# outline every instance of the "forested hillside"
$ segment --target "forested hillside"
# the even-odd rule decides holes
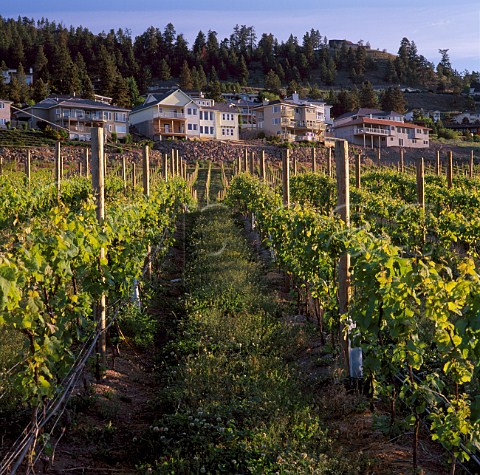
[[[90,98],[95,93],[113,97],[114,103],[127,107],[134,106],[148,87],[160,81],[173,80],[185,89],[204,90],[213,98],[218,98],[223,91],[238,91],[244,86],[264,88],[271,93],[280,95],[304,88],[311,97],[323,97],[333,104],[338,99],[332,91],[327,98],[322,90],[345,89],[361,88],[367,80],[370,84],[386,86],[399,84],[437,91],[451,91],[458,94],[464,89],[479,82],[479,72],[460,74],[452,68],[447,50],[440,50],[443,60],[436,66],[418,52],[414,41],[403,37],[397,55],[371,49],[368,42],[353,43],[343,40],[330,41],[317,29],[312,28],[300,38],[290,35],[287,41],[280,41],[269,33],[256,33],[254,26],[236,25],[228,38],[220,39],[214,30],[200,31],[190,46],[183,35],[170,23],[163,28],[151,27],[138,37],[132,37],[130,31],[121,29],[95,34],[81,26],[66,27],[47,19],[35,20],[26,18],[10,19],[0,17],[0,69],[15,68],[21,73],[7,85],[0,80],[0,96],[21,104],[41,100],[50,93],[75,94]],[[34,84],[31,88],[24,82],[24,74],[33,69]],[[339,97],[346,102],[341,108],[351,108],[347,98]]]

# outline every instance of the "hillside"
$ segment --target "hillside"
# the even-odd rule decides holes
[[[25,18],[9,19],[0,17],[0,67],[4,70],[11,69],[17,80],[5,84],[0,81],[0,97],[9,99],[18,105],[44,99],[49,93],[70,94],[91,98],[96,94],[112,97],[114,104],[131,108],[157,81],[172,81],[185,90],[202,91],[214,99],[219,99],[222,92],[238,91],[246,87],[259,87],[278,95],[302,88],[311,91],[330,89],[351,88],[367,81],[380,88],[399,84],[430,90],[452,91],[457,93],[479,81],[478,74],[460,74],[453,70],[446,52],[439,65],[434,65],[418,52],[414,41],[403,37],[396,54],[370,48],[369,44],[356,43],[346,40],[330,40],[311,27],[300,39],[291,35],[287,41],[280,41],[271,34],[256,32],[254,26],[236,25],[229,37],[221,39],[206,25],[199,25],[200,31],[190,46],[181,32],[177,32],[171,22],[162,29],[154,26],[133,38],[129,32],[120,29],[97,35],[77,25],[69,28],[46,19],[36,21]],[[31,69],[34,88],[27,86],[27,73]]]

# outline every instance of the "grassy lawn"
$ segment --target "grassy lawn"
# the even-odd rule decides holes
[[[262,266],[252,258],[241,228],[236,225],[226,208],[217,205],[191,215],[191,229],[187,250],[185,316],[179,320],[176,335],[164,349],[162,378],[164,386],[156,402],[158,417],[139,441],[138,449],[143,459],[141,473],[172,474],[211,473],[298,474],[307,473],[336,474],[365,473],[368,462],[364,457],[339,452],[320,418],[311,393],[299,380],[294,366],[286,363],[300,348],[304,339],[303,331],[283,323],[282,310],[272,292],[267,290],[262,279]]]

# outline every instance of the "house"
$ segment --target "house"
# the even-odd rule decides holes
[[[480,124],[480,113],[463,112],[452,117],[452,121],[456,123],[457,124]]]
[[[307,99],[302,99],[295,93],[290,97],[283,100],[265,101],[260,105],[254,108],[257,131],[262,131],[267,136],[278,136],[288,141],[319,140],[324,140],[326,125],[331,123],[330,112],[331,107],[324,102]]]
[[[0,100],[0,128],[6,128],[8,123],[11,121],[11,106],[12,102],[7,100],[1,99]]]
[[[129,124],[139,133],[156,141],[172,138],[183,139],[187,138],[188,121],[189,119],[191,128],[188,135],[198,135],[198,106],[192,102],[192,98],[179,89],[174,89],[160,94],[156,93],[149,93],[146,98],[143,104],[136,107],[130,112],[129,119]],[[192,126],[196,126],[195,131]]]
[[[3,75],[4,84],[9,84],[14,76],[18,78],[18,74],[17,69],[7,69],[2,71],[1,70],[2,77]],[[34,69],[30,68],[28,74],[26,71],[24,75],[25,79],[25,83],[28,85],[32,85],[33,83],[33,70]]]
[[[128,132],[127,126],[129,109],[122,108],[101,102],[72,96],[57,96],[51,95],[42,101],[15,114],[17,120],[28,122],[31,128],[42,128],[47,125],[60,130],[67,130],[71,140],[77,140],[90,141],[90,128],[99,124],[103,125],[107,136],[115,133],[118,138],[124,138]]]
[[[480,121],[469,123],[449,123],[445,124],[445,128],[452,130],[458,133],[465,134],[476,135],[480,135]]]
[[[239,99],[228,100],[228,104],[237,109],[239,113],[239,122],[241,130],[247,130],[256,129],[256,117],[254,113],[254,108],[259,105],[259,101],[252,101],[246,98],[244,99]]]
[[[333,127],[334,138],[346,139],[350,143],[366,147],[379,148],[392,147],[425,148],[429,148],[429,133],[430,129],[426,127],[405,122],[403,115],[393,111],[387,112],[374,109],[361,108],[355,111],[344,114],[334,120]]]
[[[202,95],[192,97],[180,89],[174,89],[162,94],[149,94],[144,103],[131,111],[130,116],[130,125],[140,133],[154,140],[177,139],[187,139],[192,140],[196,139],[209,140],[213,139],[230,140],[238,140],[239,134],[238,118],[239,114],[236,109],[222,103],[216,104],[213,99],[206,98]]]

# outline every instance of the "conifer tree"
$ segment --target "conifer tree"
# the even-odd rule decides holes
[[[190,70],[187,62],[186,59],[183,63],[179,79],[179,84],[181,89],[189,90],[193,88],[193,84]]]
[[[48,83],[45,83],[41,77],[34,82],[33,89],[33,93],[32,97],[33,99],[36,103],[41,101],[46,98],[49,94],[49,87]]]
[[[159,74],[159,78],[162,80],[166,81],[170,79],[171,79],[171,70],[169,65],[167,61],[163,58],[160,63]]]
[[[360,107],[376,109],[378,106],[378,98],[376,94],[370,81],[365,81],[362,85],[360,92],[359,91]]]

